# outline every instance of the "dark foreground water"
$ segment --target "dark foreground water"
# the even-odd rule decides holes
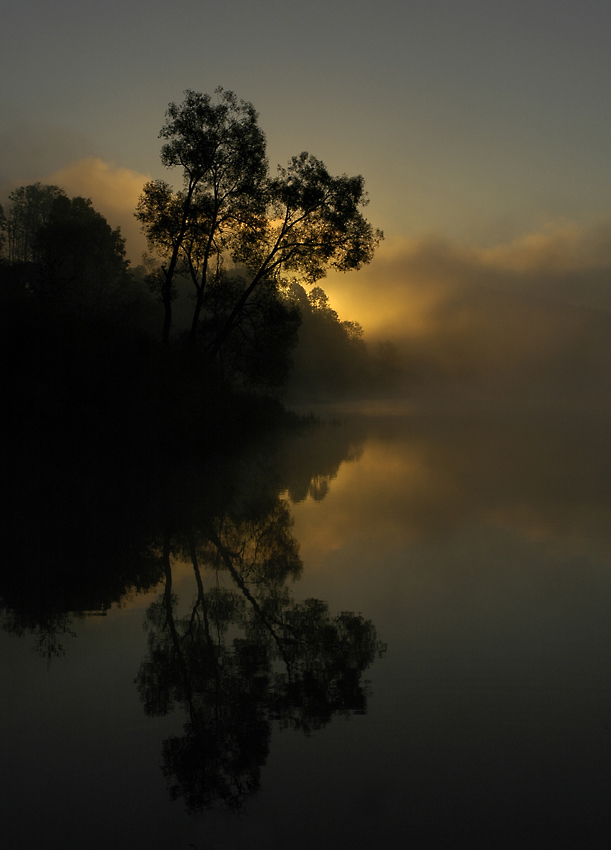
[[[420,848],[608,847],[611,839],[611,452],[608,412],[534,408],[343,415],[341,423],[262,446],[193,489],[174,481],[174,493],[145,534],[140,513],[139,546],[118,541],[89,561],[69,552],[70,568],[61,566],[61,542],[81,533],[76,527],[48,544],[54,556],[45,564],[45,538],[38,541],[41,576],[13,577],[7,564],[2,590],[5,630],[0,633],[2,688],[0,700],[2,845],[9,848],[176,850]],[[90,572],[106,572],[113,577],[93,584]],[[122,593],[133,584],[149,590]]]

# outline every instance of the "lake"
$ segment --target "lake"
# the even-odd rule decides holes
[[[182,469],[170,482],[162,505],[107,482],[103,493],[75,496],[60,534],[34,519],[19,532],[29,555],[25,566],[5,565],[1,640],[2,843],[13,850],[29,848],[168,850],[278,850],[310,848],[607,847],[611,838],[611,456],[609,411],[571,406],[470,405],[323,410],[327,423],[272,438],[203,470]]]

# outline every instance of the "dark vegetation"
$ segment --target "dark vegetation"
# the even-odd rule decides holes
[[[392,349],[370,354],[358,323],[340,321],[318,283],[328,269],[351,271],[370,261],[381,236],[361,214],[367,200],[362,177],[331,176],[322,162],[303,152],[270,177],[264,141],[253,106],[220,89],[215,98],[189,91],[182,103],[169,105],[163,130],[162,164],[179,172],[179,190],[158,179],[145,185],[136,211],[152,251],[135,270],[128,265],[124,239],[84,197],[69,198],[60,187],[35,183],[12,191],[6,210],[0,209],[0,319],[4,448],[1,492],[7,533],[4,543],[5,561],[23,569],[44,557],[67,564],[105,561],[122,526],[148,526],[150,503],[165,499],[179,468],[209,469],[217,457],[264,433],[296,421],[280,404],[283,391],[317,398],[379,387],[392,372]],[[89,540],[96,523],[99,539],[93,553]],[[127,501],[130,519],[120,512]],[[91,607],[82,599],[74,609]]]
[[[293,535],[289,502],[277,494],[285,489],[295,498],[304,498],[307,490],[320,499],[342,460],[358,451],[358,435],[354,443],[346,429],[335,428],[331,440],[314,426],[287,433],[271,447],[265,438],[224,469],[224,481],[202,493],[203,501],[174,513],[161,534],[157,545],[158,561],[164,579],[160,594],[147,611],[148,651],[135,680],[146,714],[161,717],[180,705],[186,718],[182,734],[170,736],[162,743],[163,768],[172,798],[182,798],[190,812],[222,804],[236,809],[259,787],[260,771],[268,756],[273,722],[308,734],[330,722],[333,716],[366,713],[368,689],[362,675],[384,648],[371,621],[349,611],[333,616],[324,600],[295,600],[292,587],[303,571],[298,542]],[[173,558],[191,566],[191,601],[177,596]]]
[[[316,399],[378,389],[391,379],[394,366],[391,346],[370,353],[357,322],[341,322],[318,283],[328,269],[351,271],[370,261],[381,236],[361,214],[367,200],[362,177],[331,176],[322,162],[303,152],[270,177],[265,151],[265,138],[252,105],[219,88],[214,99],[188,90],[182,104],[169,106],[162,131],[162,164],[179,172],[181,189],[157,179],[145,185],[136,211],[152,251],[136,269],[130,269],[123,238],[84,197],[69,198],[60,187],[36,183],[13,190],[6,210],[0,210],[0,283],[5,443],[9,482],[16,476],[25,488],[44,457],[53,486],[68,476],[126,475],[129,469],[159,485],[169,463],[209,454],[288,417],[279,402],[284,392]]]
[[[314,425],[288,412],[280,403],[284,391],[316,398],[368,390],[392,370],[392,351],[371,356],[358,323],[341,322],[317,283],[329,267],[348,272],[369,261],[381,236],[361,215],[366,200],[362,178],[332,177],[321,162],[303,153],[270,178],[265,153],[265,141],[252,106],[219,89],[216,100],[190,91],[181,105],[170,104],[163,131],[162,163],[181,170],[182,189],[155,180],[145,186],[136,211],[152,251],[135,270],[128,266],[124,239],[84,197],[69,198],[59,186],[35,184],[15,189],[0,216],[0,336],[2,341],[3,459],[1,486],[3,525],[0,607],[5,630],[36,634],[39,651],[49,659],[62,654],[76,616],[105,613],[113,603],[162,583],[163,593],[148,612],[149,651],[136,680],[146,713],[160,716],[178,704],[187,712],[184,735],[163,742],[163,758],[172,796],[184,798],[190,810],[221,803],[236,807],[257,788],[267,754],[272,720],[308,732],[327,724],[333,715],[365,712],[367,691],[361,675],[381,649],[372,622],[347,611],[333,617],[322,600],[294,601],[288,584],[300,576],[301,565],[287,501],[278,496],[323,498],[340,462],[359,449],[338,431],[319,446]],[[185,617],[173,590],[172,558],[191,562],[197,594]]]
[[[3,401],[2,502],[4,535],[2,556],[6,571],[32,588],[41,576],[39,621],[53,620],[58,595],[66,599],[62,612],[105,609],[130,587],[144,587],[161,577],[142,557],[154,532],[193,488],[184,482],[193,478],[212,491],[225,476],[226,459],[252,441],[298,422],[281,404],[282,392],[320,397],[379,387],[383,358],[370,355],[359,324],[340,321],[317,282],[330,267],[348,272],[369,261],[382,235],[362,217],[366,198],[362,177],[332,177],[322,163],[304,152],[271,177],[265,154],[265,139],[252,106],[219,89],[215,98],[189,91],[180,105],[170,104],[162,131],[162,164],[179,172],[180,189],[158,179],[145,185],[136,211],[152,251],[135,270],[129,267],[124,239],[84,197],[69,198],[60,187],[38,183],[17,188],[0,214],[0,333],[3,364],[0,387]],[[105,577],[110,562],[120,567],[109,584]]]

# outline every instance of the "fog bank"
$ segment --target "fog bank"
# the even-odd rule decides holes
[[[570,396],[603,400],[611,381],[611,217],[584,228],[568,223],[555,224],[543,232],[528,234],[513,242],[488,248],[459,245],[437,235],[417,240],[397,239],[384,242],[371,265],[348,278],[332,277],[325,286],[340,314],[357,318],[364,325],[368,338],[390,338],[397,344],[405,364],[408,389],[430,389],[443,386],[487,395]]]

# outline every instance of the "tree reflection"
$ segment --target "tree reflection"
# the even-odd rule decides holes
[[[33,529],[26,528],[29,515],[14,524],[4,538],[3,563],[0,569],[0,624],[4,630],[18,636],[34,634],[36,651],[49,661],[63,655],[66,639],[75,636],[75,622],[87,616],[104,616],[113,604],[120,603],[131,595],[154,588],[162,578],[159,560],[151,548],[143,525],[132,517],[132,522],[121,522],[116,513],[125,506],[118,498],[118,510],[108,511],[103,504],[94,516],[96,527],[86,527],[92,504],[81,496],[81,505],[76,505],[76,498],[63,498],[64,492],[60,491],[55,501],[34,515]]]
[[[3,627],[14,634],[35,634],[37,650],[49,660],[62,654],[65,637],[75,634],[74,619],[104,612],[130,594],[162,587],[160,597],[147,609],[148,650],[135,679],[147,715],[162,716],[179,707],[186,715],[183,732],[163,742],[163,768],[173,798],[182,797],[190,811],[222,805],[237,809],[260,785],[260,772],[269,752],[272,725],[309,733],[326,725],[335,714],[365,713],[368,693],[362,674],[383,649],[371,622],[352,612],[333,614],[322,600],[293,598],[292,587],[303,569],[288,502],[277,494],[286,493],[293,502],[308,497],[323,499],[342,462],[357,458],[362,434],[337,427],[326,429],[312,423],[299,427],[272,429],[226,451],[203,451],[195,463],[168,464],[159,480],[135,463],[85,466],[80,454],[71,464],[63,454],[43,456],[44,463],[30,465],[31,475],[14,476],[13,499],[0,574],[0,612]]]
[[[362,679],[363,672],[384,649],[371,622],[351,612],[332,616],[326,603],[312,598],[299,602],[293,598],[288,583],[300,575],[302,566],[287,504],[278,498],[270,509],[254,517],[245,518],[227,513],[191,528],[183,537],[165,532],[162,551],[165,580],[164,594],[148,609],[149,652],[135,680],[147,715],[165,715],[178,703],[188,714],[183,736],[171,736],[163,743],[163,768],[173,798],[183,797],[191,812],[219,804],[238,809],[246,797],[259,788],[260,772],[268,754],[272,722],[308,733],[327,724],[335,714],[365,713],[368,689]],[[183,611],[173,589],[172,556],[189,558],[194,573],[194,601]]]
[[[15,635],[35,634],[37,651],[49,659],[63,654],[65,638],[74,635],[74,620],[91,614],[101,615],[133,594],[153,589],[165,576],[158,543],[164,523],[169,520],[174,528],[191,527],[198,516],[233,516],[216,524],[221,551],[201,531],[194,541],[200,559],[226,563],[227,557],[247,582],[297,579],[301,566],[290,527],[287,505],[277,500],[277,493],[286,491],[294,502],[309,495],[322,499],[342,462],[357,457],[361,437],[340,428],[324,429],[311,423],[300,427],[272,427],[248,441],[238,441],[226,450],[205,450],[184,468],[166,458],[157,468],[146,453],[132,451],[132,444],[95,454],[90,443],[100,435],[69,431],[61,436],[59,426],[45,433],[45,441],[30,439],[28,452],[16,450],[0,483],[0,497],[6,513],[0,565],[0,625]],[[191,557],[186,539],[173,543]]]
[[[36,641],[35,645],[36,651],[50,663],[52,659],[64,655],[64,641],[66,636],[75,637],[75,633],[72,627],[74,615],[58,612],[53,612],[35,622],[20,614],[15,610],[11,610],[6,613],[3,623],[3,628],[8,632],[21,637],[27,632],[34,634]]]

